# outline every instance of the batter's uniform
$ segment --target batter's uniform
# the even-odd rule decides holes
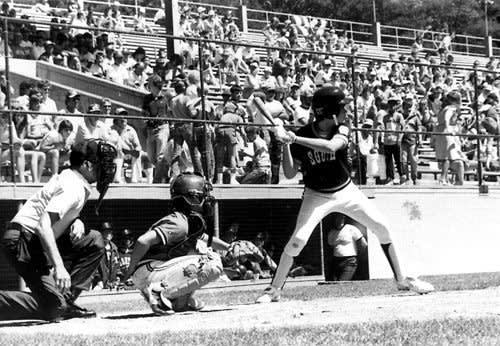
[[[174,299],[187,296],[201,287],[217,279],[223,272],[221,260],[219,255],[207,248],[206,243],[209,235],[195,236],[190,236],[188,219],[185,214],[175,211],[155,223],[147,232],[154,232],[161,241],[159,244],[152,246],[140,262],[132,276],[132,281],[150,305],[159,304],[160,294],[169,299]]]
[[[57,214],[60,219],[53,225],[53,229],[67,230],[78,216],[90,195],[91,187],[85,178],[78,171],[67,169],[52,178],[46,186],[57,184],[61,193],[48,199],[43,192],[45,187],[30,198],[23,206],[7,226],[1,240],[7,258],[17,272],[25,281],[31,292],[13,291],[0,291],[0,319],[45,319],[50,320],[56,318],[62,314],[66,308],[68,303],[77,298],[70,292],[78,292],[89,288],[91,279],[99,264],[104,253],[104,244],[101,234],[96,231],[90,231],[78,240],[72,241],[67,231],[57,239],[57,245],[65,266],[71,277],[71,291],[61,292],[57,287],[51,269],[52,267],[37,234],[37,228],[41,227],[41,219],[45,212]]]
[[[293,159],[300,161],[305,187],[301,207],[299,212],[295,230],[284,251],[292,257],[298,256],[306,244],[315,228],[324,217],[333,212],[342,213],[370,229],[378,238],[381,244],[387,244],[392,242],[385,217],[379,211],[355,185],[350,178],[350,170],[348,160],[348,145],[334,153],[327,153],[314,150],[294,143],[290,148]],[[329,140],[337,135],[344,136],[347,144],[349,139],[349,128],[343,124],[333,126],[331,135],[325,139]],[[298,130],[297,136],[309,138],[320,138],[316,133],[312,123]]]

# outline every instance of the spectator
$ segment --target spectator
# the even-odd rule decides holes
[[[271,172],[272,176],[271,181],[272,184],[279,184],[279,179],[282,151],[282,143],[276,138],[275,133],[267,129],[263,129],[262,131],[264,139],[268,145],[270,154],[271,166]],[[288,119],[288,116],[281,102],[275,100],[276,92],[276,88],[268,87],[265,91],[266,98],[264,103],[264,107],[271,117],[274,119],[275,123]],[[269,123],[268,119],[263,123]]]
[[[444,101],[442,110],[438,113],[438,122],[435,131],[442,133],[455,133],[456,131],[455,125],[456,125],[461,103],[461,95],[457,92],[454,91],[447,94]],[[451,155],[451,151],[458,144],[453,135],[435,135],[435,144],[436,158],[441,166],[441,176],[439,180],[439,185],[449,185],[450,183],[448,179],[448,172],[450,165]]]
[[[55,54],[55,44],[51,41],[49,40],[45,42],[44,47],[44,52],[39,56],[38,60],[45,61],[51,64],[53,64],[53,58]]]
[[[421,116],[419,112],[415,107],[414,100],[412,94],[405,97],[403,104],[403,109],[402,113],[404,120],[404,127],[403,129],[405,132],[402,137],[401,146],[402,153],[401,151],[402,170],[403,174],[401,180],[401,184],[406,183],[404,182],[410,183],[410,178],[415,186],[417,183],[417,170],[418,166],[417,159],[419,139],[420,136],[416,134],[412,134],[412,132],[420,131],[422,124]],[[411,171],[408,170],[408,165],[410,165]]]
[[[167,104],[169,103],[168,94],[168,85],[157,75],[153,75],[149,81],[149,87],[150,93],[144,97],[143,104],[143,115],[152,118],[146,121],[146,151],[150,159],[155,167],[163,158],[163,153],[169,139],[170,133],[168,121],[167,123],[153,118],[162,118],[167,117]],[[162,172],[156,166],[155,182],[160,181],[162,177],[158,175]]]
[[[359,258],[367,255],[367,242],[363,235],[357,227],[351,224],[346,224],[346,216],[337,212],[335,215],[334,228],[328,232],[327,241],[332,248],[333,252],[333,256],[325,274],[326,281],[348,281],[352,280],[356,272],[358,266]]]
[[[145,72],[145,66],[143,62],[139,62],[134,65],[132,70],[129,73],[128,77],[125,81],[128,86],[142,91],[146,91],[147,82],[148,78],[147,74]]]
[[[48,15],[52,13],[50,12],[54,12],[49,3],[49,0],[39,0],[32,8],[33,11],[35,12],[42,13]]]
[[[236,131],[236,126],[225,124],[216,126],[215,130],[216,142],[215,146],[216,176],[216,183],[223,183],[224,162],[226,157],[229,164],[229,168],[230,184],[239,184],[235,177],[237,162],[237,151],[236,149],[238,142]],[[226,123],[234,123],[235,125],[242,122],[242,118],[238,115],[234,113],[224,113],[219,121]]]
[[[74,90],[68,90],[65,96],[65,103],[66,109],[60,111],[63,115],[57,118],[69,120],[71,122],[73,131],[71,136],[74,137],[79,126],[84,123],[84,118],[80,116],[66,116],[66,114],[72,115],[81,114],[79,110],[80,100],[81,95]],[[58,125],[60,124],[55,124]]]
[[[14,113],[14,125],[17,133],[22,142],[22,146],[24,150],[25,156],[24,154],[25,160],[29,162],[32,180],[35,184],[36,183],[40,182],[44,166],[45,168],[45,154],[35,149],[36,142],[32,140],[26,138],[27,131],[28,125],[28,115],[18,113]],[[19,174],[25,174],[21,172],[21,166],[19,166]],[[24,181],[24,176],[20,180]]]
[[[146,11],[145,7],[140,6],[142,7],[139,7],[136,15],[134,18],[134,23],[133,23],[135,31],[149,33],[154,33],[154,31],[147,21],[146,16]]]
[[[109,128],[96,116],[88,116],[84,118],[84,122],[78,125],[77,131],[75,136],[74,145],[78,147],[83,144],[87,140],[92,139],[96,139],[109,140],[111,136]],[[94,103],[89,106],[87,113],[95,115],[101,114],[101,110],[98,104]]]
[[[40,150],[45,154],[48,159],[50,169],[52,174],[59,174],[59,167],[67,165],[69,162],[69,157],[72,144],[72,140],[71,135],[73,131],[73,124],[68,120],[62,120],[59,124],[57,130],[52,130],[46,134],[40,143]]]
[[[382,139],[383,147],[386,163],[386,173],[387,179],[386,184],[395,183],[394,164],[400,177],[402,177],[401,156],[401,134],[392,132],[385,132]],[[388,112],[380,118],[378,120],[378,128],[380,129],[394,131],[402,131],[404,124],[404,120],[402,114],[398,111],[401,99],[396,95],[392,95],[388,101]]]
[[[93,75],[95,77],[102,78],[106,78],[108,75],[108,67],[105,65],[104,60],[104,54],[101,52],[97,52],[95,57],[95,61],[91,66],[89,70],[89,74]]]
[[[142,149],[137,133],[133,127],[127,124],[127,119],[123,118],[114,118],[113,123],[112,130],[116,131],[120,138],[122,151],[125,156],[125,160],[131,160],[131,183],[137,183],[141,181],[143,169],[146,173],[146,181],[149,185],[153,183],[153,168],[149,158],[145,152]],[[128,115],[128,111],[123,108],[119,108],[115,111],[117,115],[124,116]]]
[[[112,224],[109,222],[103,222],[100,229],[104,242],[104,254],[99,265],[98,270],[94,279],[94,289],[116,289],[119,282],[118,274],[120,269],[120,255],[117,247],[113,240],[114,233]]]
[[[121,52],[115,51],[113,54],[113,59],[114,63],[108,68],[107,78],[112,81],[121,85],[125,85],[125,81],[129,78],[129,73],[124,64],[123,63],[123,56]]]
[[[259,136],[257,127],[250,126],[246,128],[247,141],[252,144],[253,153],[251,154],[246,153],[243,149],[239,151],[241,156],[249,156],[252,160],[247,165],[244,175],[239,178],[239,184],[271,184],[271,165],[268,148],[266,142]]]
[[[22,146],[22,140],[18,137],[16,129],[13,123],[9,124],[9,115],[6,113],[2,113],[0,116],[0,166],[4,166],[6,162],[11,161],[10,148],[10,131],[9,127],[13,127],[12,128],[13,155],[15,161],[14,163],[20,183],[25,183],[25,177],[24,173],[25,169],[25,154],[24,150]],[[17,110],[22,108],[18,105],[13,104],[11,109]]]
[[[214,175],[215,157],[213,143],[214,130],[212,125],[201,123],[193,123],[193,140],[192,144],[196,150],[201,154],[201,164],[203,168],[203,174],[209,181],[213,181]],[[203,113],[202,96],[202,91],[200,87],[197,88],[197,97],[189,102],[188,107],[191,118],[199,120],[215,120],[215,106],[208,98],[208,89],[203,90],[205,91],[204,100],[205,100],[204,109],[205,113]]]
[[[110,99],[108,98],[103,98],[101,101],[101,109],[106,117],[104,118],[103,116],[103,121],[105,125],[111,128],[113,124],[112,109],[112,103]]]
[[[38,147],[40,141],[49,131],[53,129],[53,125],[50,116],[40,115],[36,113],[28,114],[27,123],[26,139],[30,140],[29,142],[30,148],[34,149]],[[32,90],[30,97],[29,106],[29,110],[32,111],[39,112],[42,104],[43,98],[42,94],[36,90]],[[28,142],[25,142],[25,146],[28,145]]]
[[[49,113],[58,113],[56,102],[48,95],[50,94],[51,84],[48,80],[43,80],[37,83],[37,88],[41,91],[42,98],[39,111]],[[57,116],[58,115],[54,114],[47,117],[52,118],[52,126],[56,126],[57,120]]]
[[[121,280],[129,268],[131,256],[135,243],[135,238],[132,232],[128,229],[123,229],[120,236],[121,240],[118,244],[118,249],[120,256],[120,265],[119,276]],[[129,286],[131,283],[130,281],[124,283]]]

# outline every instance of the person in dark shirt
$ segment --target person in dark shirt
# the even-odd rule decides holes
[[[333,212],[338,212],[346,215],[365,226],[374,232],[381,244],[395,277],[397,288],[401,290],[410,290],[423,294],[434,290],[432,285],[417,278],[404,277],[386,219],[375,206],[351,181],[347,151],[349,139],[349,128],[337,120],[343,117],[344,102],[345,94],[338,88],[329,86],[318,89],[313,96],[312,107],[315,119],[313,123],[300,128],[296,135],[292,132],[280,136],[285,143],[283,164],[285,176],[291,180],[301,168],[304,177],[305,190],[294,233],[284,249],[277,269],[271,284],[257,300],[256,303],[266,303],[279,301],[282,287],[293,264],[294,257],[299,255],[318,223],[327,215]]]

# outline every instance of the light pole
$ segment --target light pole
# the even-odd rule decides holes
[[[495,2],[492,0],[483,0],[484,4],[484,11],[485,29],[485,37],[487,37],[489,36],[488,19],[488,15],[487,13],[488,9],[488,5],[492,4]]]
[[[372,9],[373,19],[373,23],[374,25],[377,21],[376,8],[376,0],[372,0]]]

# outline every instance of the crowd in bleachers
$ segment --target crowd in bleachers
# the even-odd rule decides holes
[[[187,40],[181,44],[180,54],[167,56],[165,49],[159,49],[156,61],[152,65],[143,47],[138,47],[132,54],[123,48],[119,37],[105,32],[119,25],[120,11],[116,1],[101,18],[93,18],[91,9],[84,12],[77,2],[68,6],[68,23],[87,23],[89,30],[78,31],[52,25],[49,33],[35,30],[30,24],[14,24],[10,45],[13,53],[58,64],[148,92],[143,105],[144,115],[154,118],[161,117],[218,120],[226,124],[216,125],[169,123],[153,119],[146,122],[146,141],[143,151],[134,128],[122,120],[110,121],[88,118],[77,123],[73,117],[63,121],[57,117],[15,118],[16,133],[22,144],[16,152],[16,164],[21,169],[29,159],[33,181],[37,182],[44,171],[56,172],[63,163],[70,141],[90,135],[116,139],[126,137],[127,144],[120,143],[123,158],[133,166],[131,182],[144,181],[166,182],[179,171],[189,168],[202,172],[216,183],[279,183],[282,148],[273,131],[260,125],[270,125],[270,120],[299,127],[311,122],[310,105],[313,91],[320,86],[335,85],[347,94],[344,121],[352,126],[356,123],[367,130],[359,135],[359,146],[352,142],[353,175],[361,184],[366,182],[369,157],[375,154],[384,156],[385,172],[379,174],[378,183],[418,183],[419,148],[430,140],[441,169],[440,183],[445,185],[451,182],[462,185],[465,171],[477,167],[476,142],[463,137],[449,136],[423,136],[411,134],[369,133],[369,129],[443,132],[475,134],[475,118],[465,111],[474,101],[474,78],[478,78],[479,90],[480,128],[483,133],[497,134],[498,130],[499,62],[492,58],[485,67],[489,72],[476,75],[473,71],[464,77],[454,70],[451,42],[454,34],[444,34],[434,51],[418,46],[425,32],[415,39],[416,43],[409,53],[389,55],[389,62],[374,62],[366,59],[328,56],[327,52],[356,52],[361,48],[326,21],[297,18],[283,22],[275,17],[263,30],[268,48],[268,56],[261,56],[252,48],[235,45],[204,44],[199,58],[197,44]],[[239,42],[241,35],[231,13],[218,14],[205,8],[184,6],[180,14],[181,33],[185,36]],[[47,94],[50,86],[33,88],[21,84],[16,106],[28,110],[57,111]],[[493,139],[485,141],[480,159],[488,170],[499,166]],[[66,112],[78,112],[77,94],[69,92],[66,98]],[[63,140],[57,159],[44,138],[49,136]],[[207,87],[205,93],[217,91],[222,99],[215,103],[207,96],[202,106],[201,77]],[[110,114],[104,100],[102,105],[91,105],[87,113]],[[313,55],[271,48],[302,48],[317,52]],[[51,11],[44,2],[36,6],[38,11]],[[236,124],[249,121],[257,126],[244,128]],[[202,76],[196,71],[200,60],[203,68]],[[95,37],[91,27],[100,29]],[[119,109],[116,114],[125,114],[127,110]],[[124,181],[120,172],[116,182]],[[450,166],[453,176],[448,178]]]

